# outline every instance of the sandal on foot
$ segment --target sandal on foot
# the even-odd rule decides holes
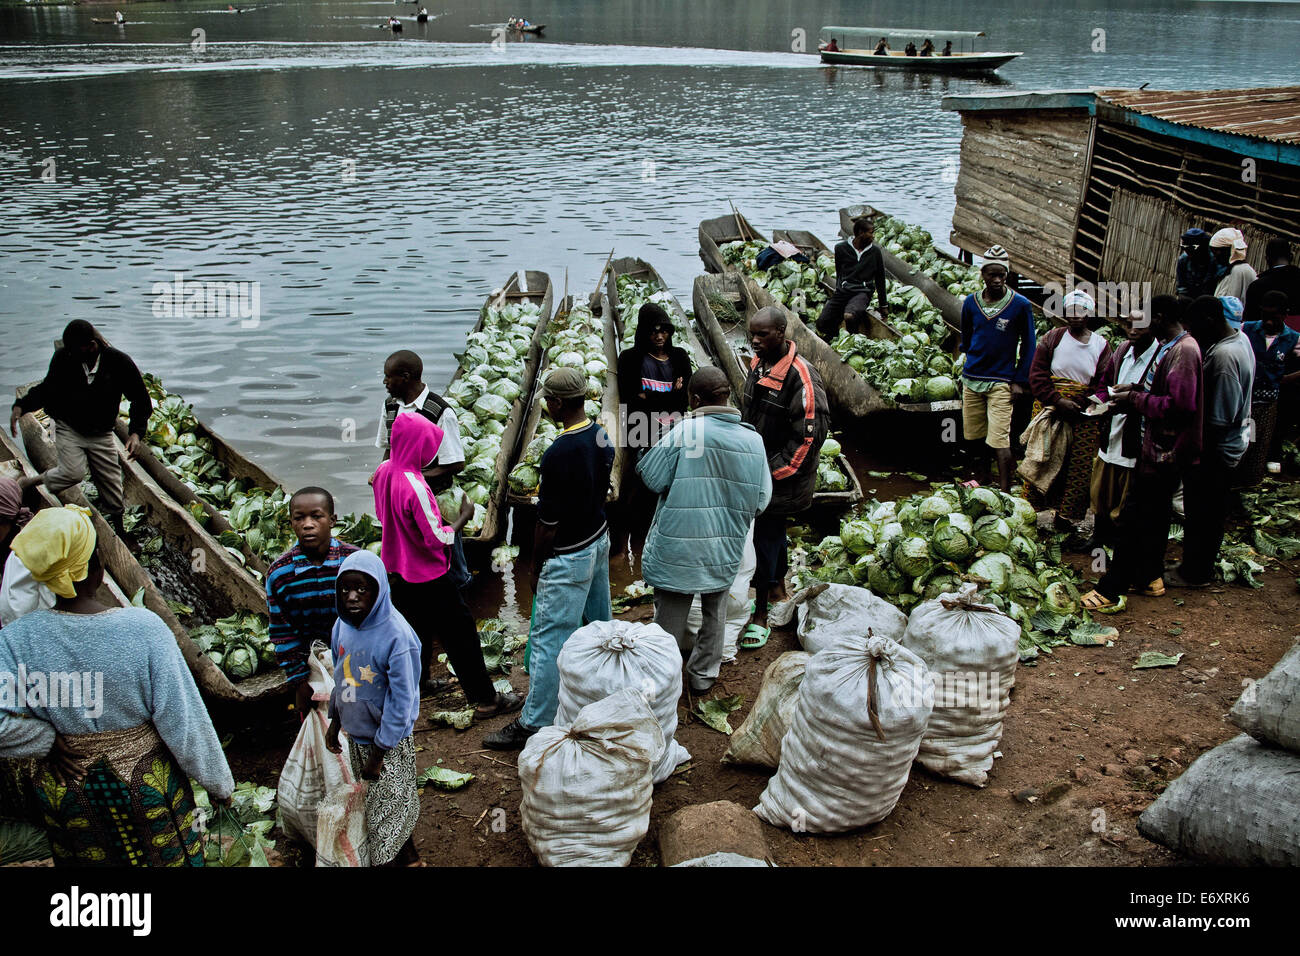
[[[1118,613],[1126,609],[1127,604],[1125,596],[1119,596],[1118,601],[1111,601],[1095,589],[1090,591],[1080,599],[1080,606],[1087,610],[1105,614],[1113,614]]]
[[[492,705],[486,708],[475,706],[475,720],[483,720],[521,710],[526,698],[523,694],[512,692],[498,693]]]
[[[756,650],[765,646],[770,635],[771,629],[752,622],[742,635],[738,643],[739,648],[746,650]]]
[[[1163,578],[1157,578],[1146,586],[1141,593],[1145,596],[1150,597],[1162,597],[1165,593],[1165,587]]]

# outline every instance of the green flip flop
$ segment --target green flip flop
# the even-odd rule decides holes
[[[738,643],[739,648],[747,650],[756,650],[765,646],[770,635],[770,628],[751,623],[745,630]]]

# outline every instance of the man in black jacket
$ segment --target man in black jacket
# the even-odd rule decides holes
[[[113,429],[123,396],[130,402],[127,451],[131,458],[140,450],[152,410],[152,403],[138,368],[126,354],[108,346],[89,322],[75,319],[63,330],[62,347],[55,352],[45,378],[12,406],[11,431],[16,437],[18,420],[23,414],[44,408],[54,421],[58,465],[44,474],[19,482],[26,487],[42,482],[55,494],[82,482],[88,469],[100,496],[99,507],[104,516],[118,527],[124,507],[122,473],[114,442]]]
[[[829,341],[837,335],[842,320],[850,334],[859,332],[874,292],[881,316],[887,315],[886,273],[880,249],[874,245],[874,223],[867,218],[854,221],[853,238],[837,244],[834,251],[838,286],[826,303],[816,323],[818,332]]]
[[[810,362],[799,356],[794,342],[785,339],[786,317],[780,309],[762,308],[750,319],[749,330],[754,356],[743,390],[742,420],[752,425],[763,440],[772,477],[772,495],[768,507],[755,521],[754,540],[757,562],[754,584],[756,592],[754,623],[760,633],[745,632],[740,647],[758,647],[766,640],[768,600],[786,600],[784,581],[787,569],[786,525],[791,515],[799,514],[811,506],[820,451],[829,431],[829,408],[820,375]]]

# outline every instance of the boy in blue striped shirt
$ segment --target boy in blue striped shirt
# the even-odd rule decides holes
[[[345,558],[359,549],[332,537],[331,530],[336,521],[334,500],[328,491],[318,487],[305,487],[296,492],[289,501],[290,522],[299,542],[274,562],[268,570],[265,581],[270,618],[270,638],[279,664],[285,671],[286,680],[295,689],[295,705],[300,715],[306,714],[311,705],[311,690],[308,680],[308,657],[312,643],[318,640],[328,644],[337,615],[335,587],[339,568]]]

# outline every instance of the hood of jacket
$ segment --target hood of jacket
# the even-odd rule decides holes
[[[350,630],[369,631],[376,631],[391,625],[394,612],[391,597],[387,571],[380,557],[365,549],[361,549],[350,554],[339,567],[339,576],[349,571],[355,571],[366,575],[376,582],[379,594],[371,610],[359,628],[354,627],[344,617],[345,609],[336,588],[336,610],[339,616],[339,622],[345,633]]]
[[[434,461],[445,435],[440,427],[421,414],[399,413],[394,422],[390,438],[390,460],[396,468],[406,471],[420,471]]]

